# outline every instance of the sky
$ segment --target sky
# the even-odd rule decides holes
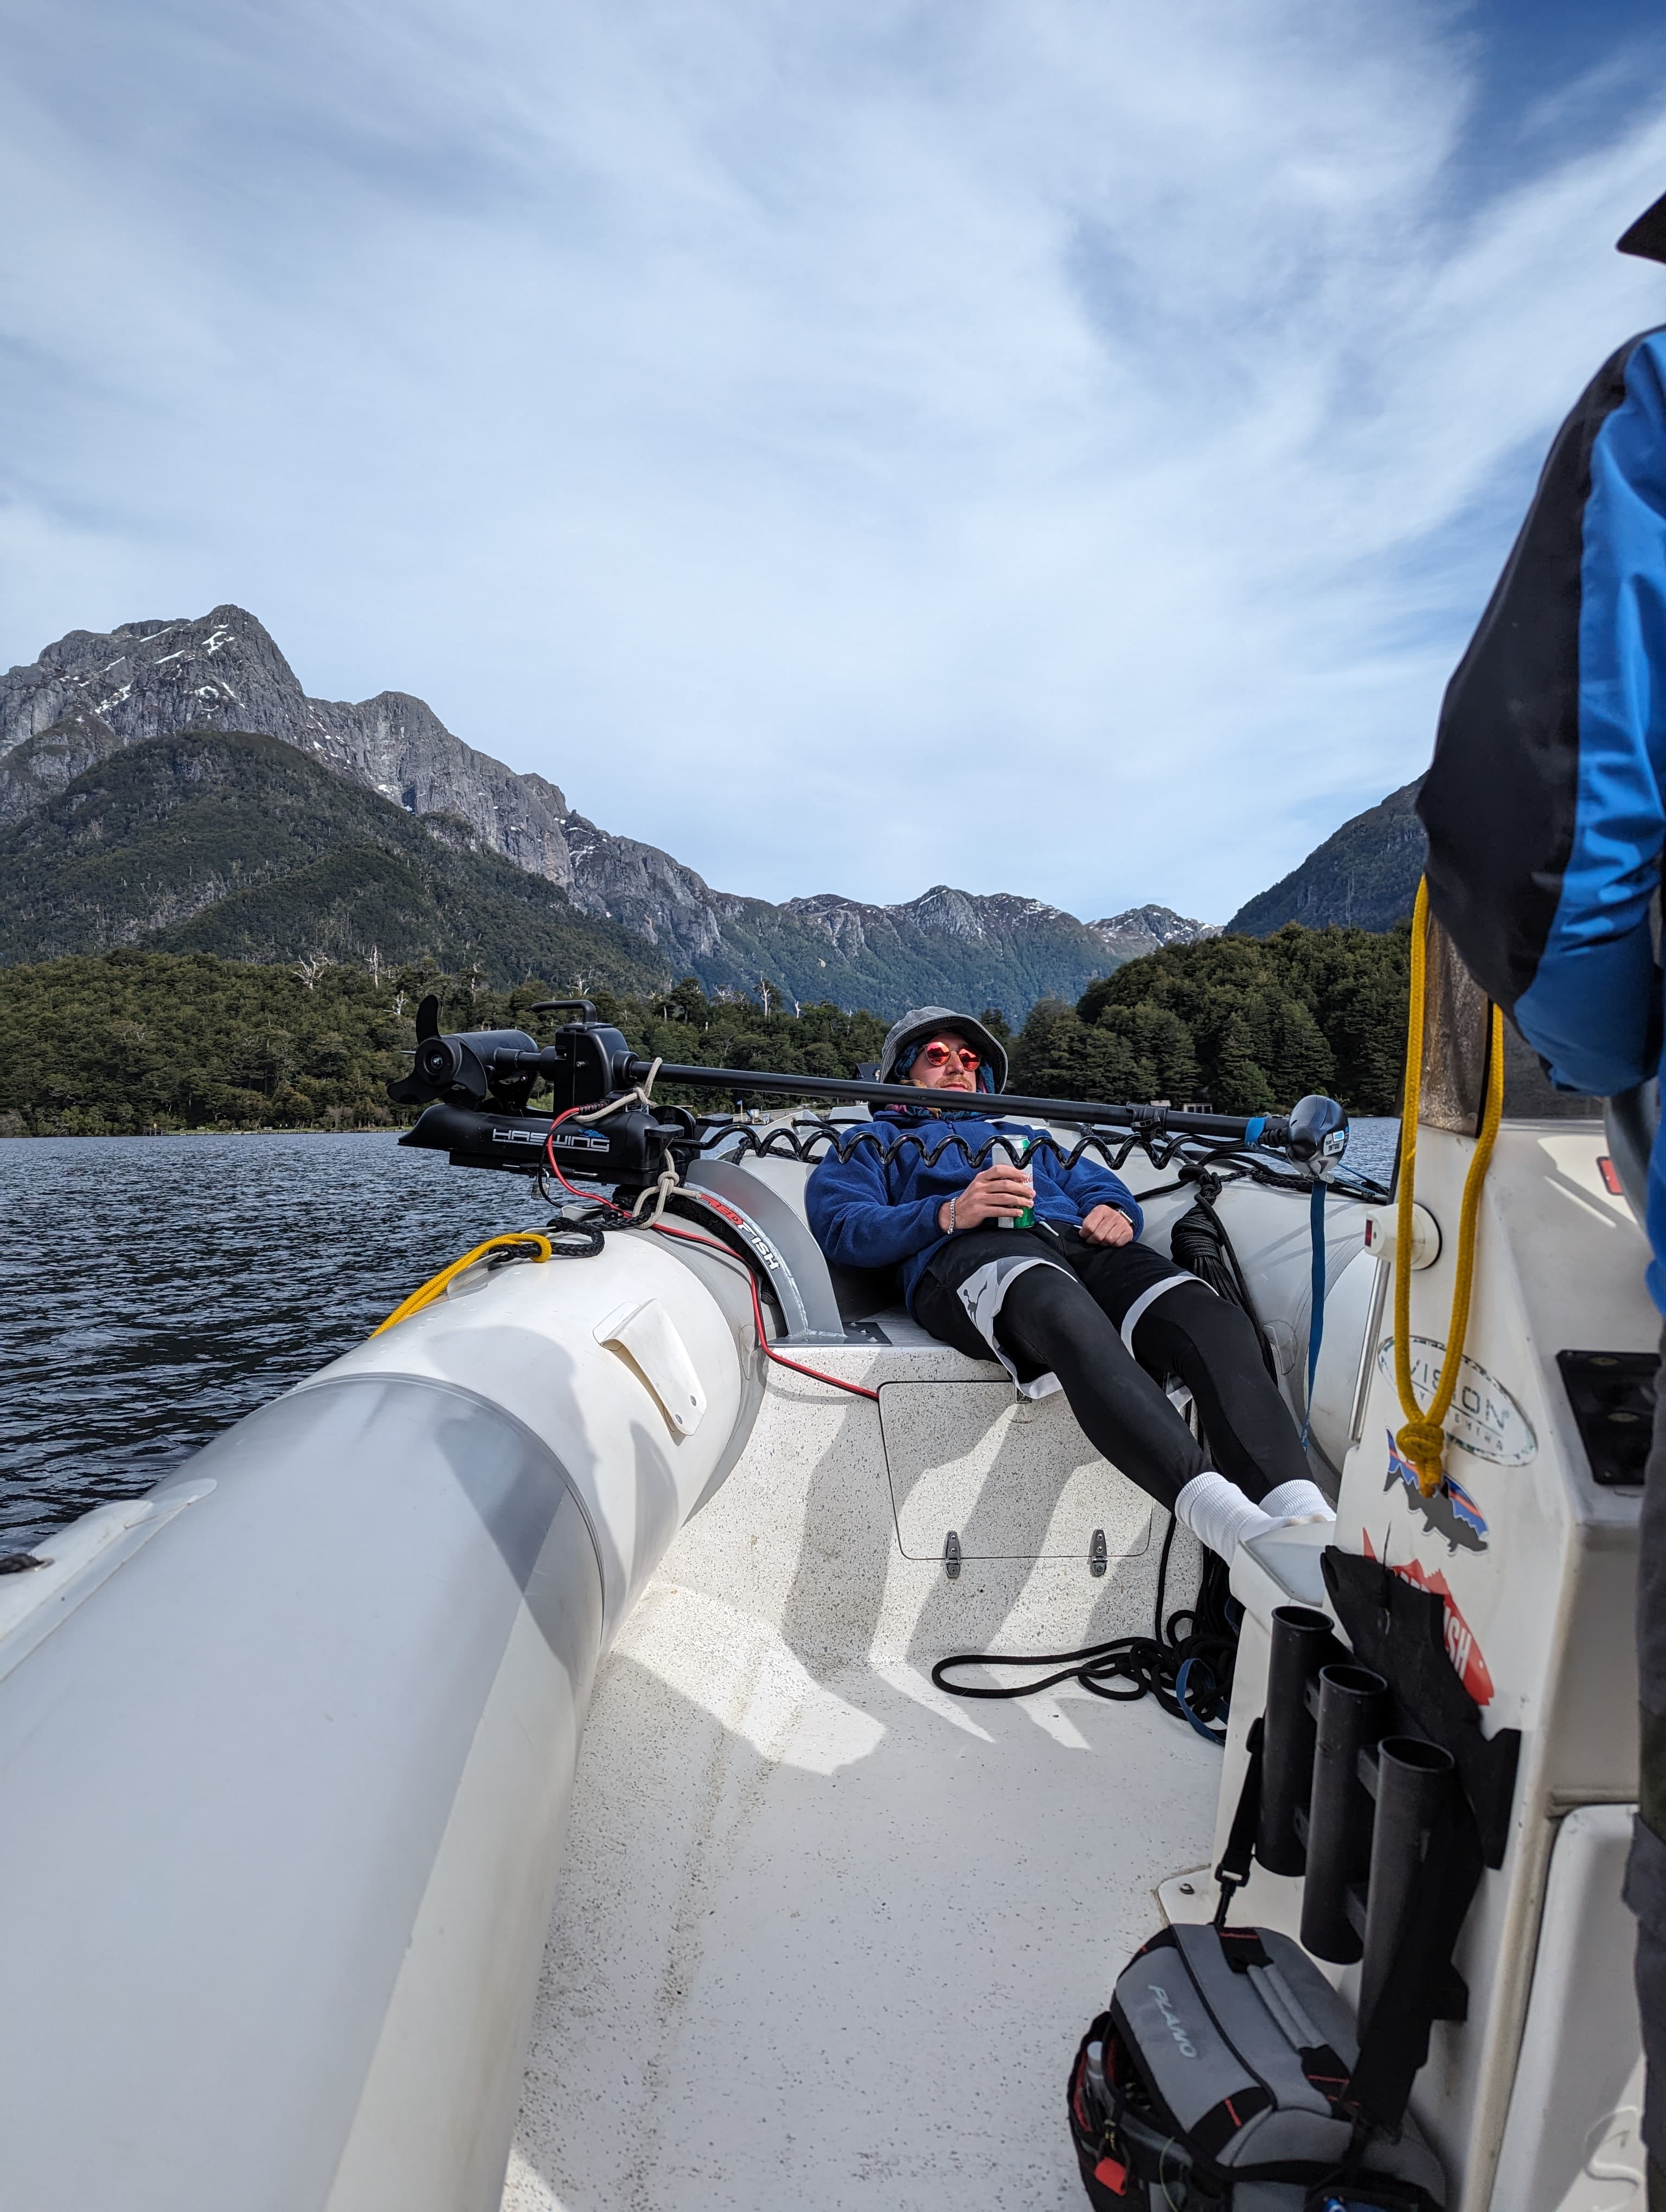
[[[1217,921],[1428,761],[1442,689],[1504,560],[1554,428],[1611,348],[1666,314],[1666,269],[1614,255],[1613,239],[1666,185],[1666,15],[1638,0],[11,0],[0,28],[0,666],[65,633],[239,604],[258,614],[315,696],[416,693],[471,744],[549,777],[601,826],[662,845],[726,890],[903,901],[938,883],[1037,896],[1090,919],[1150,900]]]

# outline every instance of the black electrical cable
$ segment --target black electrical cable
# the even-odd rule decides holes
[[[1214,1206],[1222,1189],[1221,1176],[1206,1169],[1183,1170],[1181,1181],[1195,1185],[1196,1194],[1193,1206],[1171,1225],[1170,1255],[1174,1261],[1244,1310],[1253,1324],[1266,1371],[1276,1387],[1279,1376],[1273,1351],[1229,1233]]]

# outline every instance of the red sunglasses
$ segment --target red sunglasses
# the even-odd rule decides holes
[[[933,1042],[923,1048],[921,1055],[925,1064],[935,1069],[944,1067],[952,1058],[969,1071],[976,1071],[981,1065],[981,1055],[970,1047],[955,1048]]]

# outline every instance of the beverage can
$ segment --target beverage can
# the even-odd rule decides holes
[[[1035,1220],[1034,1209],[1032,1206],[1025,1209],[1013,1218],[1012,1226],[1022,1229],[1033,1226]],[[1021,1167],[1025,1166],[1034,1146],[1034,1138],[1025,1135],[1018,1155],[1017,1164]]]

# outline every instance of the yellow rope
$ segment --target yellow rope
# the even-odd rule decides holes
[[[1481,1191],[1501,1119],[1504,1093],[1503,1016],[1496,1005],[1490,1006],[1487,1091],[1476,1146],[1467,1174],[1461,1206],[1452,1308],[1438,1388],[1426,1409],[1419,1406],[1411,1376],[1410,1279],[1414,1226],[1414,1176],[1422,1073],[1428,913],[1426,882],[1420,881],[1412,927],[1410,996],[1399,1170],[1395,1282],[1395,1378],[1402,1411],[1407,1418],[1396,1437],[1398,1449],[1417,1472],[1421,1495],[1432,1498],[1444,1480],[1444,1423],[1458,1383],[1470,1306]]]
[[[484,1255],[495,1250],[530,1244],[537,1247],[536,1259],[539,1263],[550,1260],[551,1249],[549,1238],[539,1231],[508,1232],[489,1239],[450,1264],[410,1294],[371,1333],[373,1339],[439,1299],[458,1276]]]

